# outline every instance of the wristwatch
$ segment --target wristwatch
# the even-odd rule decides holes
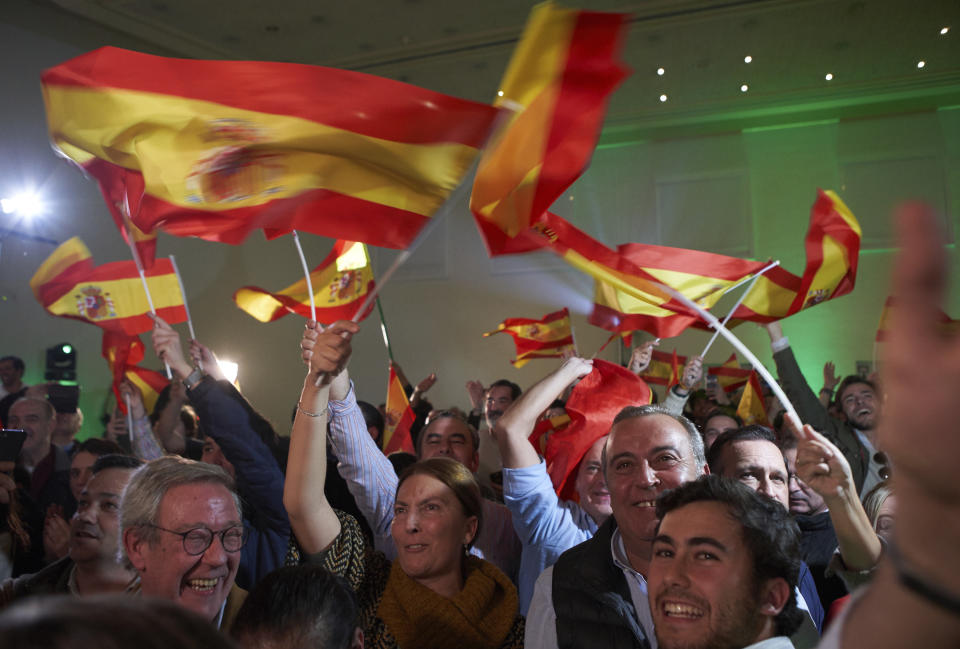
[[[191,389],[198,383],[202,380],[203,374],[200,368],[194,368],[192,372],[186,377],[182,381],[187,390]]]

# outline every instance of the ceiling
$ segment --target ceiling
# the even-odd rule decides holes
[[[646,0],[625,4],[609,0],[584,0],[578,5],[588,9],[625,11],[632,15],[623,57],[634,72],[612,98],[604,135],[604,142],[727,131],[771,125],[926,110],[960,105],[960,3],[955,0]],[[105,44],[134,46],[141,50],[186,57],[279,60],[360,70],[480,101],[491,101],[533,1],[525,0],[354,0],[350,2],[292,0],[16,0],[64,20],[34,20],[36,28],[89,49]]]

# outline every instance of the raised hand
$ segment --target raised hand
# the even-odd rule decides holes
[[[634,348],[628,365],[628,369],[635,374],[640,375],[647,369],[652,359],[652,354],[655,347],[659,345],[659,339],[653,339],[645,342],[639,346]]]
[[[309,367],[309,374],[321,385],[326,384],[344,369],[352,351],[350,341],[353,335],[359,331],[359,325],[351,321],[340,320],[319,333],[316,321],[311,321],[307,323],[301,343],[302,357]]]
[[[178,378],[183,379],[190,375],[193,368],[185,359],[182,348],[179,334],[175,331],[159,316],[151,315],[155,324],[152,334],[152,343],[157,356],[171,368]]]

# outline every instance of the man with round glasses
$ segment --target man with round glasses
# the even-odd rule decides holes
[[[121,508],[121,527],[122,549],[128,562],[140,574],[142,594],[171,600],[211,621],[220,628],[227,630],[247,593],[234,584],[246,536],[239,500],[232,479],[219,467],[168,455],[150,462],[136,472],[124,492]]]

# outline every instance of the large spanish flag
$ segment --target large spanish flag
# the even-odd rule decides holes
[[[562,310],[547,314],[542,319],[518,318],[508,318],[501,323],[496,330],[482,334],[486,337],[499,333],[507,333],[513,338],[516,350],[516,358],[510,361],[518,369],[534,358],[559,358],[568,353],[574,353],[575,349],[568,309],[564,307]]]
[[[491,255],[528,251],[537,245],[524,233],[584,171],[594,150],[606,110],[608,96],[628,73],[618,57],[628,15],[557,8],[551,1],[534,7],[507,69],[494,104],[513,112],[493,144],[484,151],[475,180],[470,205]]]
[[[79,238],[74,237],[58,247],[36,272],[30,281],[30,285],[37,299],[46,310],[53,315],[81,320],[108,329],[135,335],[152,329],[155,323],[149,318],[150,306],[134,261],[116,262],[95,266],[89,251]],[[187,320],[184,302],[177,278],[169,259],[159,259],[152,268],[146,271],[146,278],[157,314],[170,324]]]
[[[367,294],[375,286],[368,253],[363,243],[338,240],[328,256],[310,273],[318,321],[328,323],[343,319],[351,319]],[[261,322],[272,322],[290,313],[297,313],[307,318],[311,317],[306,279],[302,279],[275,294],[258,287],[248,286],[237,289],[233,298],[238,307]],[[366,318],[372,310],[372,303],[360,319]]]
[[[408,452],[415,455],[410,429],[415,420],[415,417],[402,384],[393,366],[391,364],[388,382],[388,391],[385,406],[386,412],[382,448],[385,455],[398,451]]]
[[[722,365],[708,368],[708,375],[716,376],[719,384],[726,393],[732,392],[747,383],[750,376],[753,371],[751,368],[741,368],[737,357],[734,352]]]
[[[131,221],[145,234],[160,228],[169,233],[237,244],[253,230],[262,228],[271,239],[293,229],[394,248],[406,247],[461,180],[484,143],[498,109],[357,72],[286,63],[170,59],[105,46],[45,71],[42,80],[50,134],[56,147],[104,184],[125,186]]]
[[[734,314],[732,318],[757,322],[769,322],[786,317],[827,300],[852,292],[855,284],[861,236],[861,230],[857,219],[839,197],[832,191],[818,190],[817,198],[811,209],[809,227],[805,238],[806,266],[803,275],[799,277],[778,266],[771,269],[760,278]]]

